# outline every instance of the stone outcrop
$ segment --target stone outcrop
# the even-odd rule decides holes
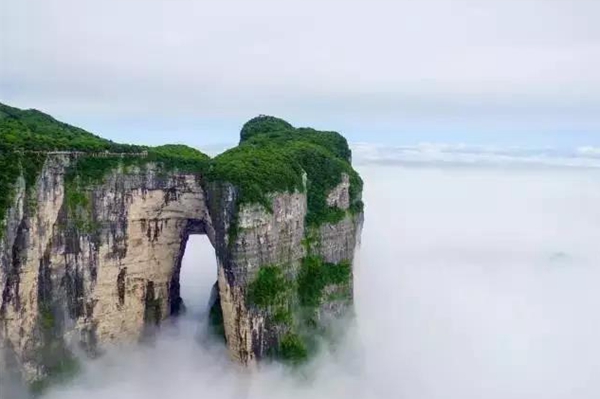
[[[275,349],[285,334],[298,330],[300,322],[278,322],[275,306],[258,306],[248,301],[248,290],[262,268],[267,266],[281,270],[287,281],[295,281],[301,272],[303,261],[310,256],[320,257],[326,265],[346,262],[351,265],[362,225],[362,212],[350,212],[350,183],[347,175],[341,175],[341,183],[327,194],[327,205],[341,209],[344,216],[338,221],[311,227],[306,225],[307,203],[306,191],[269,193],[272,210],[256,204],[238,205],[239,188],[226,182],[208,182],[199,174],[162,170],[150,162],[131,167],[110,170],[101,182],[85,188],[82,194],[87,200],[76,208],[70,207],[65,178],[69,168],[76,167],[79,155],[49,154],[33,188],[27,187],[23,176],[16,180],[12,206],[8,209],[0,242],[0,358],[0,370],[17,370],[25,381],[36,381],[61,370],[76,353],[98,354],[110,343],[135,342],[153,333],[162,321],[183,310],[179,292],[179,271],[188,236],[192,234],[206,234],[215,249],[218,267],[218,301],[221,308],[225,338],[232,358],[243,364],[252,365]],[[329,284],[324,288],[314,315],[319,320],[341,317],[351,304],[352,280]],[[302,301],[293,293],[284,298],[285,307],[293,313]]]

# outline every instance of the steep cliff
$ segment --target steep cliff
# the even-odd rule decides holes
[[[0,111],[0,162],[12,167],[0,180],[4,192],[1,198],[0,269],[0,380],[13,373],[40,387],[51,379],[72,372],[77,366],[76,357],[85,353],[95,357],[110,343],[134,342],[153,334],[162,321],[184,309],[179,294],[179,269],[189,234],[206,234],[216,251],[218,276],[210,318],[223,333],[232,358],[249,366],[266,356],[296,363],[311,355],[328,335],[328,324],[347,315],[352,305],[352,260],[362,224],[361,180],[350,165],[350,153],[345,139],[337,133],[294,128],[286,122],[262,115],[243,126],[240,145],[212,159],[184,146],[132,147],[108,142],[42,115],[7,107]],[[78,144],[60,143],[61,153],[34,146],[42,131],[45,138],[67,135]],[[19,141],[20,131],[29,137],[27,144]],[[45,130],[37,126],[43,121]]]

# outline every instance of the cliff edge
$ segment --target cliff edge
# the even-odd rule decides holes
[[[179,269],[189,234],[206,234],[215,249],[219,273],[211,303],[210,319],[215,331],[223,335],[232,358],[247,366],[267,357],[293,363],[306,359],[327,339],[330,322],[346,317],[352,310],[352,262],[362,226],[362,181],[351,165],[351,153],[345,139],[337,133],[294,127],[280,119],[262,115],[244,124],[239,145],[212,159],[196,150],[180,145],[156,147],[130,146],[105,140],[34,110],[25,111],[0,104],[0,248],[0,378],[20,378],[38,388],[77,369],[77,354],[97,355],[110,343],[135,342],[152,335],[165,319],[185,309],[179,294]]]

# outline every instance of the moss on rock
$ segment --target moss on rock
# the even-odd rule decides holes
[[[283,275],[280,267],[272,266],[264,266],[260,268],[256,277],[248,286],[247,300],[250,304],[264,309],[273,306],[285,304],[288,295],[290,291],[290,283]]]
[[[310,308],[316,308],[321,304],[324,288],[329,285],[337,284],[335,285],[348,284],[351,276],[351,268],[349,262],[342,262],[338,264],[326,263],[320,257],[314,256],[310,256],[303,259],[301,268],[298,279],[298,292],[300,304],[305,307]]]

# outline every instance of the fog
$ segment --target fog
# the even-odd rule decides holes
[[[229,363],[224,347],[205,336],[205,304],[216,273],[213,249],[204,237],[195,237],[189,242],[182,271],[182,294],[191,312],[163,330],[153,346],[114,349],[98,360],[86,362],[83,373],[72,383],[49,391],[45,399],[274,398],[299,398],[516,399],[584,399],[600,397],[600,185],[600,170],[568,168],[418,167],[365,165],[360,168],[365,181],[366,214],[361,248],[357,254],[355,294],[357,318],[340,351],[323,354],[305,369],[292,371],[272,364],[252,374]]]

